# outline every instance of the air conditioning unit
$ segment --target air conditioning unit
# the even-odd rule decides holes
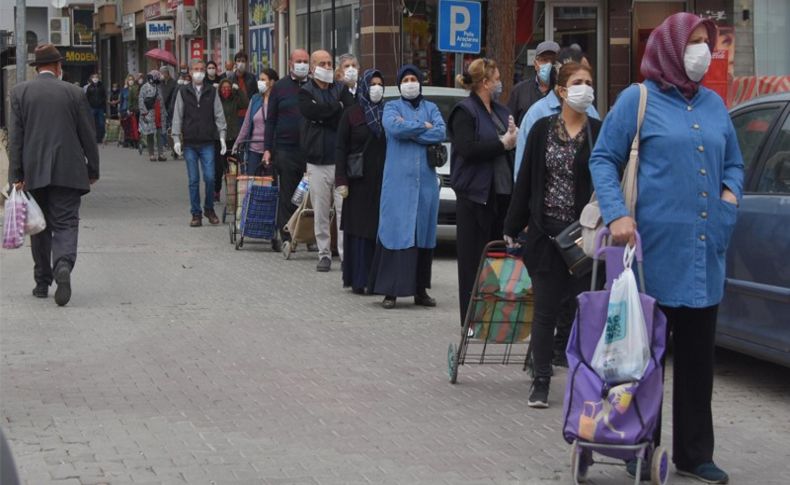
[[[50,43],[51,43],[57,46],[71,46],[70,17],[54,17],[50,19]]]

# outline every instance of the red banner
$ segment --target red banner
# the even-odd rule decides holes
[[[190,59],[195,60],[203,60],[205,51],[205,40],[202,38],[194,38],[190,40]]]
[[[729,53],[725,50],[717,50],[712,53],[712,58],[710,66],[701,84],[714,91],[721,96],[724,102],[728,103],[728,67],[729,69],[728,57]]]

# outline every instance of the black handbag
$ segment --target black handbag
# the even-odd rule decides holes
[[[359,179],[364,177],[364,154],[370,142],[373,135],[370,135],[363,146],[361,151],[359,152],[349,154],[346,159],[346,175],[348,179]]]
[[[578,219],[572,223],[557,235],[550,238],[557,248],[568,268],[569,273],[575,277],[580,278],[591,272],[593,262],[591,257],[586,254],[584,250],[583,227]],[[594,146],[592,138],[592,132],[588,120],[587,125],[588,144],[589,142],[591,153]]]
[[[576,277],[580,278],[591,272],[593,260],[583,251],[583,246],[582,227],[579,221],[575,221],[568,226],[556,236],[550,238],[557,248],[568,268],[569,273]]]
[[[427,146],[427,162],[430,167],[434,168],[438,168],[443,166],[446,164],[448,157],[447,149],[445,145],[440,143]]]

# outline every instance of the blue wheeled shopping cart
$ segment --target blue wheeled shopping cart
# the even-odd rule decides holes
[[[256,185],[253,179],[249,179],[247,189],[242,204],[238,238],[235,247],[238,251],[243,246],[245,237],[271,241],[279,237],[276,222],[279,192],[278,186],[273,184],[269,185]]]

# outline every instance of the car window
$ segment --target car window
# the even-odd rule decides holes
[[[781,106],[776,105],[772,105],[734,114],[732,121],[736,131],[737,137],[744,161],[744,167],[747,171],[752,164],[759,148],[768,134],[773,122],[780,112]]]
[[[790,115],[785,121],[773,145],[767,155],[766,162],[760,177],[758,185],[758,192],[767,193],[773,193],[790,194]]]

